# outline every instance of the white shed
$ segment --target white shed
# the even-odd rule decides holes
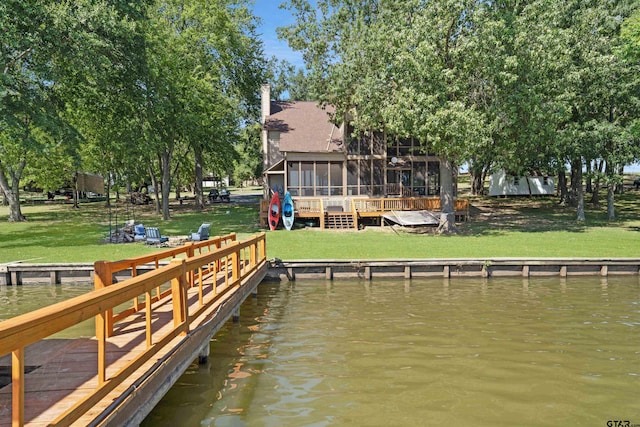
[[[526,196],[533,195],[555,195],[555,185],[553,177],[545,176],[515,176],[507,174],[504,170],[500,170],[490,176],[489,183],[489,196],[515,196],[522,195]]]

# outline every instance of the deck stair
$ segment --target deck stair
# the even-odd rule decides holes
[[[355,223],[352,212],[326,212],[325,228],[330,229],[355,229]]]
[[[342,207],[338,206],[327,206],[325,210],[325,219],[324,224],[325,228],[330,229],[352,229],[356,228],[356,223],[353,212],[349,211],[345,212]]]

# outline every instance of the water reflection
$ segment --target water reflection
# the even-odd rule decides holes
[[[637,278],[592,278],[557,278],[433,280],[315,281],[262,285],[258,298],[250,299],[242,306],[240,323],[228,323],[212,342],[210,364],[201,368],[194,364],[146,420],[144,425],[224,426],[425,425],[605,425],[608,419],[631,419],[640,424],[636,395],[640,382],[639,364],[640,314],[639,282]]]

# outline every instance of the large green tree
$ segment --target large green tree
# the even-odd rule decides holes
[[[559,30],[558,36],[553,42],[565,51],[555,59],[563,69],[554,82],[557,88],[557,99],[564,103],[569,114],[560,123],[558,130],[558,159],[571,165],[573,203],[577,206],[577,220],[585,221],[584,207],[583,172],[585,164],[596,158],[606,165],[602,178],[607,186],[607,215],[610,220],[615,219],[614,204],[614,188],[622,179],[621,173],[623,166],[633,160],[633,147],[637,145],[632,134],[631,129],[638,115],[640,82],[637,61],[630,61],[617,54],[621,45],[620,33],[621,23],[639,6],[636,1],[601,2],[594,1],[566,1],[559,4],[547,3],[548,12],[546,16],[556,17],[553,23]]]
[[[224,0],[208,1],[193,0],[189,1],[158,1],[150,14],[150,26],[147,36],[146,60],[148,71],[144,82],[143,129],[148,151],[152,157],[148,164],[152,166],[150,173],[162,195],[162,216],[169,219],[169,194],[172,184],[173,168],[180,163],[173,160],[177,147],[188,146],[194,157],[194,172],[197,203],[202,207],[202,171],[207,166],[211,168],[217,163],[231,165],[235,155],[234,145],[243,115],[256,111],[258,87],[263,74],[263,62],[260,44],[255,33],[255,19],[251,14],[245,1]]]
[[[20,209],[19,187],[22,175],[29,164],[50,156],[54,160],[56,154],[69,152],[69,164],[75,157],[82,135],[74,130],[70,119],[74,101],[90,96],[90,92],[101,85],[106,70],[117,70],[122,64],[120,53],[128,51],[127,43],[138,9],[128,3],[96,0],[80,0],[65,2],[44,2],[28,0],[7,0],[0,4],[0,86],[0,187],[9,201],[10,210],[9,221],[25,220]]]

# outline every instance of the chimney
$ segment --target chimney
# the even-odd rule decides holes
[[[271,114],[270,109],[270,101],[271,103],[270,94],[270,84],[263,84],[261,87],[261,101],[262,121],[263,125],[266,117],[267,117]]]

